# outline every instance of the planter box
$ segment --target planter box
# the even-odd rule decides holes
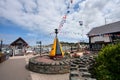
[[[6,55],[1,55],[0,58],[0,63],[1,63],[6,60]]]

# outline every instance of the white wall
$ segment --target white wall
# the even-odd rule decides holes
[[[109,36],[94,36],[96,37],[91,37],[91,43],[100,42],[98,41],[110,42],[110,40]]]

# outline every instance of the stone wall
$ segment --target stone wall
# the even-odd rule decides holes
[[[49,63],[38,62],[34,59],[37,57],[32,57],[34,58],[30,58],[29,61],[29,62],[28,66],[29,70],[40,73],[53,74],[57,74],[68,73],[70,69],[70,67],[69,62],[65,61],[61,61],[57,62]]]

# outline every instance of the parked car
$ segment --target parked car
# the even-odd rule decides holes
[[[27,55],[29,53],[34,53],[34,51],[32,50],[26,50]]]
[[[12,49],[8,49],[6,52],[9,56],[13,56],[13,50]]]
[[[2,53],[7,54],[7,55],[12,56],[13,54],[13,50],[8,48],[2,48]]]

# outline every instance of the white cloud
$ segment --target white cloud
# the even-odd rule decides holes
[[[68,3],[69,5],[70,0],[28,0],[0,0],[0,17],[2,17],[13,22],[14,23],[21,26],[22,28],[27,29],[35,33],[36,34],[48,34],[55,31],[54,30],[54,29],[59,27],[60,22],[62,19],[62,18],[66,12],[67,6]],[[67,40],[71,39],[75,40],[78,39],[87,38],[86,35],[90,29],[97,26],[104,25],[105,22],[104,19],[107,18],[107,23],[120,20],[120,14],[119,16],[120,10],[119,11],[120,5],[120,1],[118,0],[102,0],[104,1],[98,0],[73,0],[73,4],[71,5],[70,14],[68,15],[66,20],[67,20],[63,27],[62,26],[61,32],[70,32],[63,35],[62,34],[58,36],[60,36],[61,40]],[[79,9],[75,10],[73,8],[76,4],[78,4]],[[79,25],[79,21],[83,20],[84,25],[82,26]]]

